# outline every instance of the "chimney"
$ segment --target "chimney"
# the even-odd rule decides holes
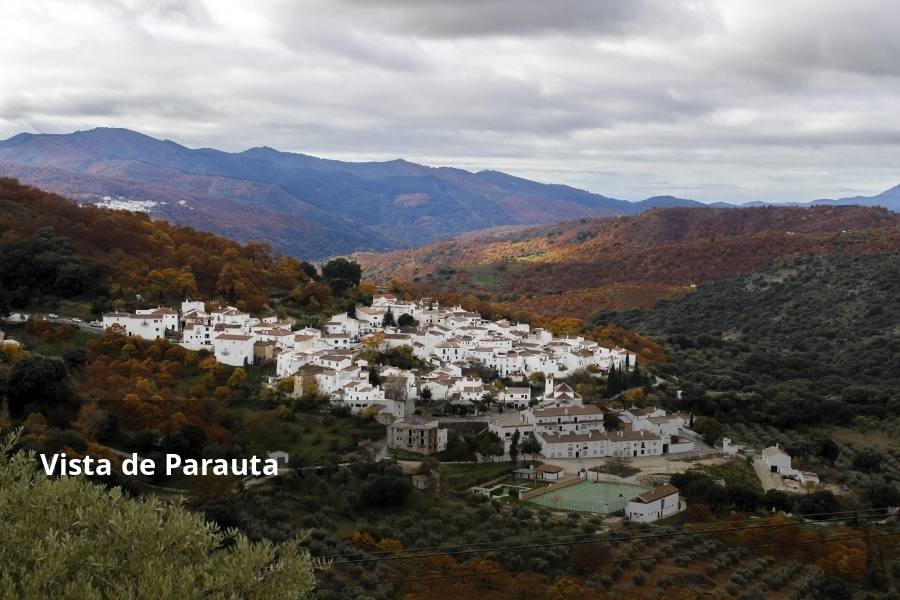
[[[554,380],[553,375],[547,375],[545,379],[545,386],[544,397],[547,398],[552,396],[554,387]]]

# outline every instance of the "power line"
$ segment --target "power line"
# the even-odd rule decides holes
[[[415,552],[446,549],[457,550],[465,547],[482,546],[511,543],[532,542],[543,540],[558,540],[562,537],[569,538],[576,538],[593,537],[599,535],[616,536],[609,539],[618,541],[634,539],[634,536],[618,537],[615,533],[610,534],[585,533],[580,534],[540,536],[523,538],[510,538],[503,540],[449,544],[404,548],[399,552]],[[886,508],[872,508],[870,509],[859,509],[814,513],[801,516],[808,522],[814,522],[813,517],[820,517],[842,515],[847,519],[859,516],[863,513],[878,511],[880,515]],[[366,555],[378,557],[394,555],[397,551],[390,550],[376,551],[369,551],[361,550],[356,552],[323,555],[316,557],[324,560]],[[706,522],[698,525],[707,526],[721,524],[736,525],[734,524],[758,522],[762,518],[750,518],[739,520],[723,520]],[[701,531],[689,532],[690,535]],[[805,521],[801,521],[793,524],[801,524]],[[484,551],[492,550],[486,547]],[[674,532],[669,535],[672,535],[680,532]]]
[[[810,540],[752,545],[737,544],[738,547],[750,549],[778,548],[786,546],[796,546],[808,544],[823,544],[831,542],[835,542],[886,537],[899,535],[900,531],[868,535],[864,534],[835,537],[824,540]],[[493,571],[482,571],[467,573],[434,575],[430,576],[388,579],[377,579],[378,583],[390,584],[432,580],[487,576],[494,575],[513,574],[505,570],[495,570]],[[625,563],[649,559],[660,560],[655,555],[647,554],[646,555],[586,562],[574,564],[571,566],[588,566],[604,564]],[[672,558],[705,554],[707,551],[694,551],[668,555],[663,558]]]
[[[338,565],[432,557],[439,556],[453,556],[495,551],[523,550],[528,549],[580,545],[614,540],[618,541],[645,540],[670,537],[690,536],[700,534],[720,533],[784,527],[797,527],[805,522],[791,522],[789,523],[772,523],[746,527],[731,527],[707,529],[692,531],[669,532],[623,538],[615,538],[585,539],[538,544],[527,543],[517,545],[486,548],[482,547],[451,551],[385,556],[338,561],[334,561],[332,565]],[[839,518],[807,520],[806,523],[830,523],[847,520],[844,516]],[[885,515],[878,514],[874,515],[863,515],[855,517],[863,519],[881,518]]]

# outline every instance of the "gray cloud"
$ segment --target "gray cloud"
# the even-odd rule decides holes
[[[379,21],[382,26],[406,34],[448,38],[505,35],[516,36],[552,33],[593,37],[600,35],[611,36],[676,34],[682,35],[691,31],[697,32],[715,22],[715,13],[709,10],[706,2],[683,3],[670,0],[568,0],[562,4],[540,0],[389,0],[378,2],[363,0],[340,0],[336,3],[360,11]]]
[[[705,200],[808,199],[840,193],[872,193],[900,182],[900,127],[895,123],[900,105],[900,37],[895,35],[894,5],[888,0],[801,0],[778,4],[753,0],[634,1],[452,0],[265,0],[115,0],[36,0],[2,4],[0,19],[0,138],[24,131],[61,132],[107,125],[128,127],[190,145],[239,150],[258,145],[348,159],[408,158],[429,164],[505,170],[523,176],[581,186],[605,194],[632,199],[669,192]]]

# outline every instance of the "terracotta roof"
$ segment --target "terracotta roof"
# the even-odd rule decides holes
[[[632,501],[639,501],[643,503],[650,503],[655,502],[663,498],[679,493],[679,489],[669,483],[641,494],[632,499]]]
[[[762,456],[767,457],[772,457],[781,455],[784,456],[789,456],[785,451],[778,447],[772,446],[766,448],[762,450]]]
[[[540,465],[535,468],[535,472],[554,473],[558,473],[564,471],[564,468],[554,465]]]
[[[555,434],[542,432],[536,433],[548,443],[586,442],[595,441],[610,440],[610,435],[596,430],[593,430],[587,433],[571,433]]]
[[[586,405],[582,406],[553,407],[543,408],[538,408],[533,410],[534,417],[574,416],[603,414],[603,411],[595,405]]]
[[[616,434],[610,434],[610,440],[614,442],[617,441],[642,441],[644,440],[651,441],[660,440],[659,436],[646,431],[620,431]]]

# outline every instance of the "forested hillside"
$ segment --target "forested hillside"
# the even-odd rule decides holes
[[[78,205],[63,197],[20,184],[16,180],[0,178],[0,271],[1,295],[13,307],[25,306],[41,294],[70,298],[82,298],[106,308],[117,299],[133,301],[137,293],[150,302],[176,302],[187,296],[217,297],[258,311],[267,303],[269,293],[288,293],[299,283],[309,281],[308,266],[295,259],[278,256],[267,245],[259,243],[241,244],[219,236],[149,218],[144,214]]]
[[[635,216],[575,221],[547,227],[461,238],[418,249],[384,254],[360,254],[359,259],[370,276],[384,281],[392,278],[412,281],[431,293],[451,291],[546,316],[586,317],[601,307],[622,310],[650,307],[660,299],[677,297],[691,289],[691,285],[738,276],[781,258],[811,254],[868,253],[900,248],[900,216],[883,209],[851,206],[805,208],[784,206],[740,209],[682,208],[657,209]]]
[[[900,252],[886,252],[868,255],[809,256],[778,262],[742,277],[702,285],[694,292],[676,300],[660,302],[654,309],[620,313],[600,312],[588,319],[593,323],[613,322],[664,341],[671,360],[664,368],[677,375],[684,388],[682,408],[733,422],[766,423],[782,428],[818,423],[847,424],[856,416],[865,415],[881,418],[900,415]]]

